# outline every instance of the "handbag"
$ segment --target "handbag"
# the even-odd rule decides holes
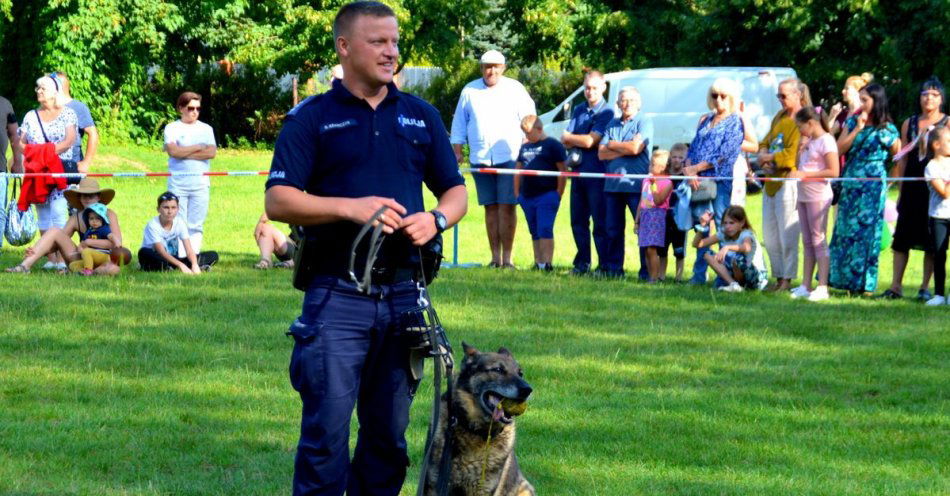
[[[37,220],[34,208],[31,204],[26,210],[21,212],[17,206],[16,193],[17,186],[20,181],[19,179],[14,179],[13,194],[5,209],[6,219],[3,234],[8,242],[13,246],[22,246],[30,242],[37,232]]]
[[[79,173],[78,166],[78,162],[71,160],[61,160],[63,167],[65,173],[75,174]],[[45,142],[51,142],[45,132],[38,110],[34,109],[39,126],[44,138]],[[77,184],[81,181],[81,177],[77,176],[67,176],[67,184]]]
[[[690,203],[695,203],[711,201],[716,199],[717,195],[717,186],[715,180],[707,179],[700,179],[699,181],[700,187],[692,192]]]

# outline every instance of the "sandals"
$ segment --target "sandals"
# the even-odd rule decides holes
[[[31,269],[21,264],[17,265],[6,269],[6,272],[11,273],[18,273],[29,274]]]
[[[876,296],[876,298],[883,299],[899,299],[903,298],[903,295],[890,289],[886,289],[882,294]]]
[[[294,261],[292,260],[286,260],[288,261],[283,261],[273,264],[274,269],[275,268],[280,268],[293,269],[294,267]]]
[[[271,263],[269,260],[265,259],[261,259],[258,263],[253,266],[255,269],[262,270],[270,269],[271,267]]]

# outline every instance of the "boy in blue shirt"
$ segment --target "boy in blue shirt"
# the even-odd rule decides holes
[[[566,182],[566,178],[562,176],[556,177],[550,176],[516,175],[514,181],[514,192],[524,212],[532,238],[536,270],[553,271],[552,263],[554,246],[553,231],[554,223]],[[546,136],[543,130],[543,122],[535,115],[529,115],[522,120],[521,127],[528,141],[521,146],[516,167],[520,169],[542,171],[566,171],[566,150],[558,140]]]

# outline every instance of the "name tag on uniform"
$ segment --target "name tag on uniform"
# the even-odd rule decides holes
[[[348,119],[343,121],[326,123],[321,126],[320,132],[323,133],[336,130],[343,129],[357,125],[357,121],[354,119]]]

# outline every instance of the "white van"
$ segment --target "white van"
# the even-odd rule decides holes
[[[612,73],[605,75],[608,86],[605,96],[609,106],[619,117],[619,111],[616,106],[619,90],[626,86],[636,86],[642,97],[643,105],[641,112],[652,119],[654,124],[654,145],[667,149],[676,142],[690,142],[694,136],[699,117],[709,111],[706,98],[711,85],[718,77],[736,80],[742,89],[742,98],[745,103],[745,114],[753,124],[757,138],[762,139],[770,129],[771,120],[781,107],[776,96],[779,82],[797,75],[792,68],[762,67],[698,67],[693,68],[653,68]],[[587,103],[581,86],[559,105],[540,117],[545,125],[545,132],[548,136],[559,138],[569,122],[573,108]]]

